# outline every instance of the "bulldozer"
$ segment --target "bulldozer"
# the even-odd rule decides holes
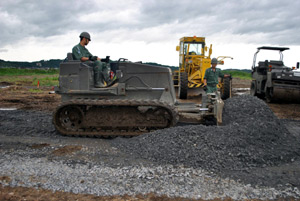
[[[53,123],[57,131],[63,135],[74,136],[108,137],[119,136],[134,136],[160,129],[166,128],[174,126],[179,122],[194,123],[202,123],[213,122],[216,124],[222,124],[222,112],[224,104],[218,93],[207,95],[202,104],[188,103],[179,103],[176,98],[172,77],[172,71],[168,68],[155,66],[144,64],[140,62],[131,62],[125,59],[120,59],[116,62],[106,58],[106,64],[117,77],[117,81],[110,86],[103,88],[94,88],[94,81],[93,70],[88,63],[73,59],[72,53],[68,53],[67,59],[60,64],[59,79],[59,86],[55,86],[55,93],[61,94],[61,103],[53,113]]]
[[[284,65],[283,60],[283,52],[290,49],[287,47],[279,47],[261,46],[263,47],[258,47],[253,59],[252,72],[252,80],[250,90],[250,94],[264,99],[268,102],[300,102],[300,72],[297,72],[294,70],[299,69],[299,63],[298,61],[296,67],[288,67]],[[256,63],[256,59],[258,54],[261,50],[272,51],[278,51],[280,56],[278,60],[269,60],[259,61],[257,66]]]
[[[211,62],[212,46],[211,44],[209,50],[205,43],[205,37],[195,37],[184,37],[180,38],[180,43],[178,47],[177,45],[175,50],[179,52],[179,69],[173,72],[173,78],[175,87],[178,87],[178,97],[181,99],[187,99],[189,89],[200,89],[204,84],[204,78],[206,69],[211,68]],[[231,82],[232,79],[231,76],[224,78],[219,82],[218,87],[220,89],[221,97],[224,100],[231,97],[231,89],[232,91]],[[217,57],[219,66],[224,64],[224,59],[229,58],[234,59],[229,56],[221,56]],[[204,54],[208,51],[208,55]]]

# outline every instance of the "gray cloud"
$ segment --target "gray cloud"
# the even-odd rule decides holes
[[[6,49],[0,49],[0,52],[8,52],[8,50]]]
[[[30,36],[35,37],[45,37],[58,35],[64,33],[77,27],[76,20],[83,11],[88,12],[90,9],[91,4],[84,2],[80,3],[76,1],[77,2],[62,1],[56,0],[46,1],[24,0],[19,2],[11,1],[1,2],[0,13],[1,18],[0,27],[1,31],[0,35],[0,39],[2,44],[12,43]]]
[[[250,35],[261,34],[266,36],[266,38],[253,38],[246,42],[259,43],[265,40],[265,43],[284,44],[300,44],[300,40],[299,31],[300,27],[299,23],[300,15],[297,14],[300,7],[300,2],[289,0],[285,1],[279,0],[254,0],[250,1],[240,0],[223,1],[219,0],[213,1],[175,1],[157,4],[154,0],[149,3],[145,3],[142,11],[145,15],[143,19],[149,23],[157,24],[164,23],[169,23],[173,21],[177,21],[180,23],[187,23],[191,22],[189,28],[193,27],[195,31],[200,30],[198,31],[204,30],[206,35],[222,32],[227,32],[236,35]],[[195,23],[194,19],[200,19]]]
[[[169,24],[179,26],[171,28],[172,34],[198,33],[206,36],[223,32],[234,35],[233,37],[240,35],[249,35],[248,43],[266,43],[284,45],[300,45],[300,40],[299,31],[300,27],[299,22],[300,16],[297,14],[300,7],[300,1],[286,0],[254,0],[250,1],[242,0],[236,0],[224,1],[220,0],[202,1],[194,1],[190,0],[182,1],[177,0],[167,1],[145,0],[138,1],[130,0],[125,3],[121,1],[113,1],[109,2],[101,1],[70,1],[50,0],[46,1],[30,0],[20,0],[18,1],[7,1],[1,2],[0,11],[1,22],[0,23],[0,41],[3,46],[8,44],[15,43],[27,37],[47,37],[59,35],[69,32],[86,30],[99,33],[106,31],[113,31],[122,30],[129,33],[122,37],[130,37],[130,33],[135,31],[158,27]],[[250,37],[259,34],[265,36],[261,38]],[[123,16],[121,12],[126,12]],[[128,10],[128,16],[125,15]]]

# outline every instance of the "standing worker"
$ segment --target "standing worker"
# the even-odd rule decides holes
[[[102,62],[100,58],[91,54],[85,46],[88,45],[88,44],[91,40],[90,34],[87,32],[82,32],[79,37],[80,37],[80,43],[73,47],[72,52],[73,56],[75,60],[79,60],[82,62],[86,62],[89,66],[93,67],[94,75],[94,86],[98,88],[102,88],[105,87],[103,80],[104,79],[107,83],[109,80],[109,74],[106,63]],[[92,61],[93,62],[88,62],[88,61]]]
[[[221,77],[221,78],[226,77],[228,77],[228,75],[226,75],[224,76],[222,72],[219,68],[216,68],[218,62],[216,58],[213,58],[211,61],[211,68],[206,69],[205,75],[204,78],[204,89],[206,92],[207,93],[213,93],[217,91],[217,85],[219,82],[218,78]]]

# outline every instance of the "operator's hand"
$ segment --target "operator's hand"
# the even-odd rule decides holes
[[[225,74],[224,77],[230,77],[230,75],[229,74]]]
[[[105,59],[101,59],[101,62],[104,62],[109,63],[110,59],[110,56],[106,56],[106,58]]]
[[[91,56],[90,55],[89,60],[94,61],[98,60],[98,57],[96,56]]]

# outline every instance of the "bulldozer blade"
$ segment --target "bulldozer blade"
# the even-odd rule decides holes
[[[222,116],[224,105],[224,101],[221,99],[219,94],[218,94],[216,102],[214,105],[215,108],[214,111],[215,114],[214,115],[217,121],[217,125],[220,126],[218,125],[222,125],[223,121],[222,123]]]

